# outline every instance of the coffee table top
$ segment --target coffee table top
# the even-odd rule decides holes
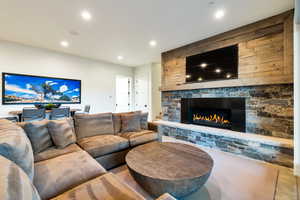
[[[190,179],[203,176],[211,172],[213,165],[213,161],[211,157],[207,153],[200,149],[190,145],[180,143],[158,142],[153,142],[134,148],[128,153],[126,157],[126,162],[129,168],[135,171],[144,176],[162,180],[175,180]]]

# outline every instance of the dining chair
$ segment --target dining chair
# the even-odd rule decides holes
[[[23,108],[22,115],[22,121],[27,121],[25,122],[34,121],[39,121],[45,119],[45,109],[29,108]]]
[[[18,122],[19,122],[19,121],[18,117],[1,117],[0,119],[5,119],[15,123]]]
[[[65,118],[70,117],[70,107],[62,107],[60,108],[53,108],[51,111],[50,116],[50,120],[55,120]]]
[[[90,110],[91,105],[90,107],[90,105],[85,105],[83,111],[77,111],[76,114],[89,114]]]
[[[90,111],[90,105],[85,105],[84,108],[84,113],[87,113],[87,115]]]

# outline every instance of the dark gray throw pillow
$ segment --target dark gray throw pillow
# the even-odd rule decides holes
[[[133,112],[135,113],[122,114],[121,117],[121,132],[136,132],[141,131],[141,113],[139,112]]]
[[[148,130],[148,112],[144,113],[141,113],[141,122],[140,120],[141,124],[141,129],[146,130]]]
[[[54,143],[58,148],[64,148],[67,146],[76,142],[76,136],[74,132],[74,128],[73,121],[71,118],[64,118],[66,119],[58,120],[53,120],[49,121],[48,126],[49,132]]]
[[[31,142],[33,148],[33,152],[36,153],[42,152],[43,151],[52,146],[53,146],[53,143],[48,130],[48,120],[43,120],[41,121],[31,122],[27,122],[22,125],[22,126],[24,129]]]

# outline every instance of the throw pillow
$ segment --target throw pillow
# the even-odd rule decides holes
[[[112,114],[114,129],[114,133],[117,134],[121,132],[121,128],[122,124],[121,119],[121,115],[136,113],[141,113],[141,111],[135,111],[131,112],[127,112],[119,113],[114,113]]]
[[[141,113],[141,129],[146,130],[148,130],[148,112],[146,113]]]
[[[141,113],[139,112],[133,112],[135,113],[122,114],[121,117],[121,132],[134,132],[141,131]]]
[[[48,120],[41,120],[43,121],[29,122],[25,123],[23,126],[24,129],[31,142],[33,148],[33,152],[36,153],[42,152],[43,151],[52,146],[53,146],[53,143],[48,130]]]
[[[58,120],[53,120],[49,121],[48,126],[49,132],[54,143],[58,148],[63,148],[67,146],[76,142],[76,136],[74,132],[73,120],[70,118],[64,118],[66,119]]]

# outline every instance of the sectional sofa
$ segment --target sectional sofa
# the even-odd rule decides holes
[[[41,199],[70,200],[115,200],[124,200],[141,200],[145,199],[117,178],[114,174],[107,172],[108,169],[124,163],[124,158],[127,152],[132,148],[139,145],[159,139],[158,134],[147,129],[147,122],[146,115],[139,112],[132,113],[112,114],[113,113],[91,114],[86,114],[76,115],[73,119],[66,119],[49,121],[45,120],[41,121],[15,124],[7,120],[0,120],[0,199],[5,200],[37,200]],[[160,200],[170,200],[174,198],[167,193],[157,198]]]

